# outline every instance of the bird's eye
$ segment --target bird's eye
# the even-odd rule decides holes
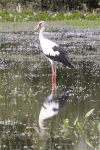
[[[39,25],[39,28],[41,28],[42,24],[41,22]]]

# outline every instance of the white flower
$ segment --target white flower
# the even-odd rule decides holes
[[[66,15],[68,14],[64,14],[64,17],[68,16]]]
[[[86,17],[86,14],[84,14],[84,17]]]
[[[52,16],[53,18],[57,16],[57,14],[55,14]]]
[[[36,15],[35,11],[33,14],[34,15]]]
[[[54,16],[57,16],[57,14],[54,14]]]
[[[0,16],[0,19],[2,19],[2,16]]]
[[[11,17],[14,15],[10,14],[8,15]]]
[[[26,20],[28,20],[28,18],[23,18]]]
[[[52,13],[48,14],[51,15],[52,15]]]
[[[28,18],[31,16],[27,15],[27,19]]]

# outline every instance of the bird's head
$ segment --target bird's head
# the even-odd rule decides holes
[[[46,22],[44,21],[40,21],[37,26],[30,34],[30,35],[34,33],[36,31],[42,28],[43,27],[47,26]]]

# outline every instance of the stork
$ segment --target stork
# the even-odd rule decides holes
[[[66,68],[66,66],[70,68],[72,67],[71,61],[69,59],[66,52],[61,48],[60,47],[60,46],[53,42],[43,37],[43,32],[45,28],[47,25],[45,21],[40,21],[37,26],[31,33],[30,35],[34,33],[36,31],[40,29],[41,29],[39,34],[39,38],[43,52],[47,58],[48,58],[51,63],[52,67],[52,87],[55,88],[56,91],[56,61],[62,63]],[[55,63],[55,70],[54,67],[54,61]]]

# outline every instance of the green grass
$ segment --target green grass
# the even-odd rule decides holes
[[[29,12],[27,11],[19,13],[17,12],[8,12],[5,10],[6,11],[1,11],[0,14],[0,22],[19,22],[36,21],[42,21],[40,20],[49,21],[64,20],[66,25],[79,26],[77,27],[89,28],[87,27],[92,28],[99,28],[100,26],[100,14],[90,14],[80,13],[82,12],[71,14],[73,13],[60,13],[56,12],[58,13],[51,12],[47,11],[49,12],[32,12],[34,11]]]
[[[86,28],[99,28],[100,26],[100,21],[95,20],[97,21],[92,20],[86,21],[88,20],[69,20],[64,23],[67,25],[77,26],[83,28],[81,27]]]
[[[49,12],[50,11],[46,12],[32,12],[34,11],[29,12],[27,11],[19,13],[17,12],[7,12],[5,9],[4,11],[0,11],[0,21],[3,22],[18,22],[33,21],[38,21],[42,20],[46,21],[49,20],[47,21],[51,20],[49,21],[61,20],[65,20],[67,21],[66,23],[68,24],[68,20],[84,20],[79,23],[76,22],[72,25],[76,24],[74,25],[81,25],[82,22],[84,24],[82,25],[86,24],[85,26],[88,26],[88,22],[83,21],[85,20],[89,20],[87,21],[94,20],[95,20],[99,22],[100,18],[100,14],[87,14],[79,12],[80,13],[74,13],[74,14],[69,12],[69,13]],[[91,22],[90,27],[92,23],[93,22]],[[98,26],[98,23],[97,24]]]

